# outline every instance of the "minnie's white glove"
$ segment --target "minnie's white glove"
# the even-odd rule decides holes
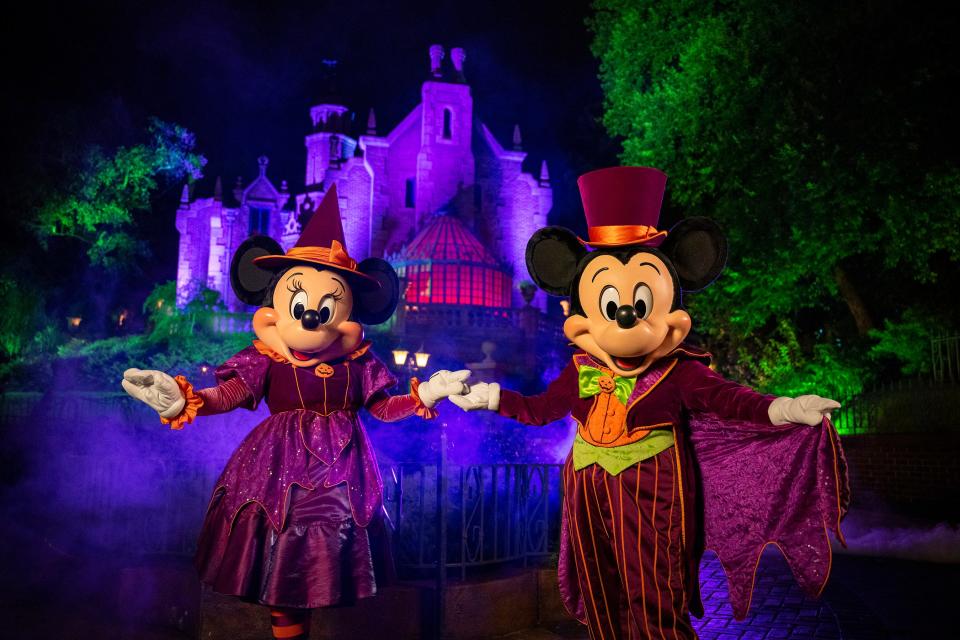
[[[426,382],[422,382],[418,388],[418,396],[425,406],[431,408],[439,401],[450,396],[466,393],[470,388],[464,381],[472,374],[469,370],[460,370],[453,372],[446,370],[440,370],[433,374]]]
[[[790,423],[798,423],[813,426],[820,424],[824,416],[831,417],[829,412],[842,406],[836,401],[815,395],[803,395],[796,398],[778,397],[771,403],[768,409],[769,418],[774,425],[780,425]]]
[[[155,410],[165,419],[170,419],[178,415],[182,410],[186,401],[176,381],[170,376],[162,371],[150,370],[141,370],[132,368],[125,371],[122,386],[130,396],[143,402]]]
[[[500,391],[500,387],[498,383],[480,383],[470,386],[467,394],[450,396],[450,401],[465,411],[484,409],[495,411],[499,409]]]

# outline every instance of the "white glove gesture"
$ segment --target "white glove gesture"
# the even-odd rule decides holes
[[[815,395],[803,395],[796,398],[778,397],[772,402],[768,409],[769,418],[774,425],[793,423],[805,424],[811,426],[815,426],[821,423],[824,416],[831,417],[829,412],[842,406],[836,401]]]
[[[465,382],[472,372],[468,370],[460,370],[453,372],[446,370],[440,370],[433,374],[427,381],[420,384],[418,390],[419,399],[430,409],[439,401],[453,395],[459,395],[467,392],[470,388]]]
[[[169,375],[161,371],[151,370],[142,370],[131,368],[124,372],[124,378],[121,383],[123,388],[130,396],[143,402],[155,410],[165,419],[170,419],[178,415],[182,410],[185,404],[185,399],[176,381]]]
[[[500,387],[498,383],[479,383],[471,386],[466,394],[451,396],[450,401],[465,411],[484,409],[496,411],[499,407],[500,393]]]

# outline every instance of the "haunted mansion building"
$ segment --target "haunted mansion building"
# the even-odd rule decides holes
[[[186,187],[175,219],[180,236],[177,288],[178,304],[184,305],[202,285],[219,292],[229,311],[247,311],[231,290],[228,265],[235,250],[248,235],[259,233],[274,237],[286,251],[297,240],[301,228],[329,187],[336,182],[347,249],[355,257],[379,256],[391,261],[400,276],[404,294],[398,312],[386,329],[393,345],[414,350],[421,346],[453,363],[481,359],[481,343],[491,340],[507,366],[501,373],[536,371],[536,350],[557,339],[557,321],[548,319],[544,294],[529,286],[520,286],[529,279],[525,264],[525,244],[534,231],[546,224],[553,199],[545,161],[537,177],[524,172],[519,126],[514,128],[512,144],[506,149],[483,123],[475,119],[471,90],[464,77],[465,50],[453,47],[447,64],[442,46],[434,45],[429,48],[430,74],[421,89],[421,101],[387,135],[378,135],[374,112],[370,110],[365,131],[358,136],[352,131],[354,116],[344,104],[326,103],[310,108],[311,132],[305,137],[306,159],[304,193],[290,194],[285,180],[278,189],[267,175],[268,158],[259,158],[259,175],[246,186],[239,178],[232,191],[233,203],[226,203],[219,178],[212,197],[192,198]]]

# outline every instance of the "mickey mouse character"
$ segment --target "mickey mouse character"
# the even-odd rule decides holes
[[[560,590],[568,611],[589,627],[591,638],[694,638],[689,614],[703,615],[697,572],[704,547],[716,551],[727,574],[735,617],[742,619],[748,611],[758,556],[767,544],[779,545],[801,586],[817,595],[826,583],[830,562],[829,528],[840,538],[839,524],[849,500],[844,461],[837,436],[828,419],[837,402],[814,395],[774,398],[727,380],[709,368],[710,354],[684,343],[692,322],[682,305],[682,292],[702,289],[722,272],[728,247],[718,225],[705,218],[687,218],[668,232],[656,229],[667,175],[650,167],[616,167],[587,173],[578,180],[588,224],[587,241],[561,226],[537,230],[526,247],[527,268],[537,285],[548,293],[570,298],[570,313],[563,332],[577,348],[570,363],[542,394],[526,397],[493,384],[473,384],[468,394],[450,399],[464,410],[489,409],[529,425],[543,425],[571,414],[579,427],[563,471],[564,492],[559,573]]]
[[[427,419],[435,416],[434,405],[449,394],[465,392],[468,371],[439,371],[423,384],[413,378],[409,395],[390,396],[387,392],[397,381],[370,349],[361,324],[381,324],[391,316],[398,302],[399,284],[393,268],[383,260],[371,257],[358,264],[345,251],[335,184],[307,224],[295,246],[285,253],[270,237],[253,236],[240,245],[231,263],[231,283],[240,301],[259,306],[252,319],[257,340],[216,369],[217,386],[195,391],[182,375],[174,378],[160,371],[126,370],[122,388],[159,412],[162,421],[179,430],[198,415],[213,415],[241,407],[253,410],[264,399],[272,413],[247,436],[232,455],[215,487],[199,539],[196,564],[203,582],[224,593],[269,606],[275,638],[307,638],[310,609],[345,603],[375,594],[378,580],[391,568],[385,545],[375,544],[383,535],[380,474],[370,442],[357,414],[362,406],[382,421],[394,421],[416,414]]]

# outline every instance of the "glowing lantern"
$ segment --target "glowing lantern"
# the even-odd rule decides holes
[[[398,349],[392,351],[394,362],[396,366],[401,367],[405,365],[408,357],[409,351],[405,350]]]

